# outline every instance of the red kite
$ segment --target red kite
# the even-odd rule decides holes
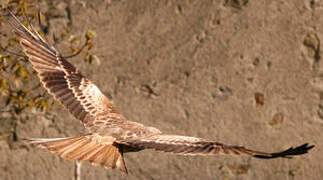
[[[270,153],[251,150],[240,146],[235,146],[223,144],[215,141],[192,137],[166,134],[153,127],[148,127],[136,122],[129,121],[123,116],[106,96],[99,90],[97,86],[79,72],[75,67],[62,57],[58,50],[49,44],[35,29],[30,23],[28,28],[21,23],[15,15],[11,13],[13,20],[9,21],[12,26],[22,48],[33,67],[37,72],[41,82],[48,92],[67,109],[74,115],[76,119],[80,120],[89,133],[80,135],[76,137],[56,138],[36,138],[26,139],[29,143],[38,145],[64,158],[77,161],[89,161],[95,164],[101,165],[107,168],[117,168],[126,173],[127,170],[122,153],[138,151],[149,149],[177,154],[188,155],[211,155],[224,154],[247,155],[259,158],[289,158],[293,156],[305,154],[315,146],[304,144],[295,148],[292,147],[284,151],[275,153]]]

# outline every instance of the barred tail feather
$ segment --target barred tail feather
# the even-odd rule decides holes
[[[83,161],[89,161],[93,164],[103,166],[109,169],[117,168],[127,174],[127,170],[124,161],[122,151],[117,144],[112,143],[108,144],[99,143],[90,138],[91,135],[82,136],[62,138],[35,138],[25,139],[28,143],[37,145],[37,146],[48,149],[50,151],[62,157],[70,160],[74,160],[82,162]]]

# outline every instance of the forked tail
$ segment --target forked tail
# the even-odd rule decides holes
[[[25,139],[28,143],[37,145],[43,148],[47,148],[50,151],[64,158],[71,160],[75,160],[80,162],[85,161],[89,161],[94,164],[103,166],[110,169],[118,168],[120,170],[127,173],[127,170],[124,161],[122,151],[118,145],[114,143],[114,141],[101,143],[94,139],[92,135],[88,135],[82,136],[83,135],[75,137],[59,138],[37,138]]]

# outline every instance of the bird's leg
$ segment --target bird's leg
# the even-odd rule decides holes
[[[74,174],[75,180],[80,180],[81,178],[80,179],[81,171],[81,162],[77,161],[75,163],[75,173]]]

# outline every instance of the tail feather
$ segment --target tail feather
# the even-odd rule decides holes
[[[96,148],[95,150],[91,149],[92,146],[93,148],[94,143],[92,142],[90,142],[86,144],[81,148],[79,148],[74,150],[73,153],[71,153],[67,155],[66,154],[66,158],[71,159],[75,159],[79,161],[83,161],[89,159],[89,157],[101,149],[101,146]]]
[[[89,161],[96,165],[101,165],[109,169],[113,169],[116,168],[126,173],[127,171],[124,161],[123,157],[122,150],[117,144],[115,144],[112,138],[110,143],[105,142],[104,144],[99,142],[95,140],[93,135],[85,135],[87,136],[82,136],[63,138],[37,138],[25,139],[28,143],[33,144],[45,148],[54,153],[62,157],[70,160],[83,161]]]

